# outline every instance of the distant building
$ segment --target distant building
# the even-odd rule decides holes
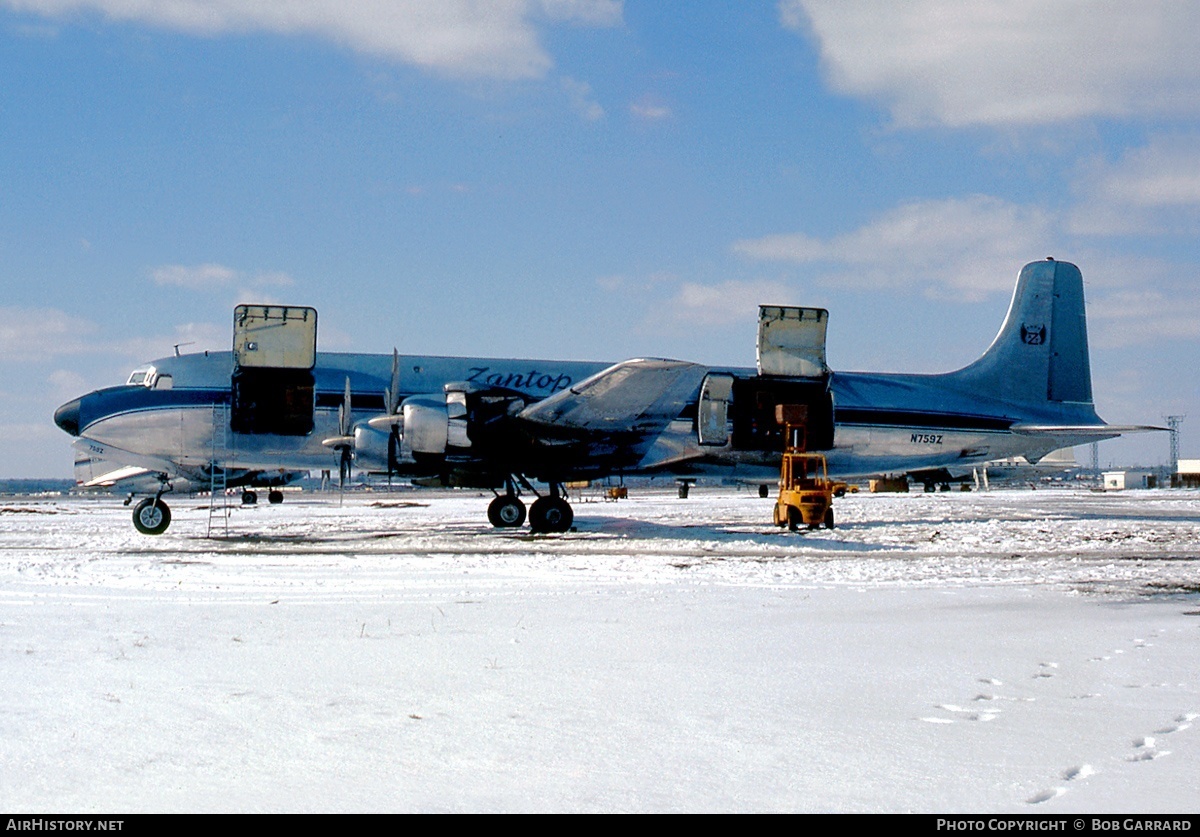
[[[1177,470],[1173,483],[1175,486],[1193,488],[1200,487],[1200,459],[1179,459]]]
[[[1156,474],[1150,470],[1122,470],[1120,471],[1109,471],[1102,474],[1102,485],[1105,490],[1120,490],[1140,488],[1155,488],[1159,484]]]

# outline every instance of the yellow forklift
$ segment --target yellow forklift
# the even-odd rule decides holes
[[[836,492],[839,496],[845,492],[845,485],[830,481],[825,455],[806,451],[807,406],[779,404],[776,408],[776,421],[787,429],[779,483],[780,491],[773,513],[773,521],[777,527],[786,527],[795,532],[803,525],[815,530],[822,525],[831,530],[835,526],[832,502]]]

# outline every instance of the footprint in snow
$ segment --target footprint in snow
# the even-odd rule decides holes
[[[961,715],[963,720],[972,721],[982,721],[984,722],[994,720],[1000,710],[994,710],[986,712],[977,712],[971,709],[950,704],[943,704],[936,707],[945,711]]]
[[[1031,805],[1040,804],[1063,795],[1066,791],[1066,788],[1056,787],[1039,792],[1025,801]]]
[[[1038,698],[1011,698],[1003,694],[989,694],[985,692],[981,692],[972,698],[977,701],[982,700],[1011,700],[1015,703],[1021,703],[1030,704]]]
[[[1156,739],[1152,736],[1145,736],[1134,740],[1133,745],[1134,749],[1138,751],[1132,755],[1126,757],[1126,761],[1137,762],[1150,761],[1170,754],[1170,751],[1158,750],[1156,747]]]
[[[1072,781],[1089,777],[1096,773],[1095,769],[1089,764],[1084,764],[1069,768],[1061,773],[1061,778],[1066,781]]]
[[[1053,669],[1058,669],[1058,663],[1054,662],[1043,662],[1039,664],[1041,671],[1032,676],[1036,679],[1039,678],[1048,678],[1054,676]]]
[[[1170,734],[1183,731],[1191,728],[1192,724],[1190,722],[1198,717],[1196,713],[1188,713],[1176,717],[1172,723],[1155,731],[1156,734]]]

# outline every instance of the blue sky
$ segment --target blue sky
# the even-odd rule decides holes
[[[649,355],[752,365],[757,303],[820,305],[831,309],[828,360],[835,369],[942,372],[970,362],[995,336],[1021,264],[1048,255],[1078,263],[1086,276],[1096,406],[1111,423],[1159,423],[1163,414],[1184,414],[1183,455],[1200,457],[1200,293],[1200,6],[1187,2],[1087,2],[1080,0],[861,2],[842,0],[673,4],[607,0],[365,0],[350,4],[324,0],[0,0],[0,477],[70,475],[70,441],[49,419],[56,405],[87,390],[123,381],[130,368],[188,342],[187,350],[229,348],[233,305],[253,300],[318,306],[323,350],[609,359]],[[1165,462],[1167,439],[1161,435],[1102,444],[1101,462]]]

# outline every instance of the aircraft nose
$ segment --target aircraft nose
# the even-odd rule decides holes
[[[75,399],[61,406],[55,411],[54,418],[55,423],[63,430],[73,436],[79,436],[80,404],[80,399]]]

